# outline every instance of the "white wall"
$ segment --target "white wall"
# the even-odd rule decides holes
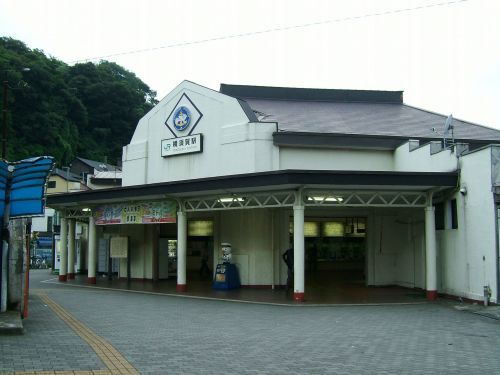
[[[220,226],[221,242],[226,242],[231,243],[232,247],[234,262],[238,267],[243,285],[272,285],[272,266],[273,262],[272,243],[272,234],[270,209],[254,209],[252,210],[234,210],[221,212]]]
[[[496,297],[496,270],[495,266],[496,258],[496,214],[492,189],[491,162],[491,148],[484,149],[464,155],[461,159],[461,187],[466,187],[468,193],[464,195],[457,192],[453,197],[457,199],[458,222],[458,230],[447,230],[440,234],[440,245],[442,281],[442,292],[479,300],[483,298],[483,285],[489,285],[493,291],[492,295]]]
[[[393,169],[393,155],[392,151],[364,150],[326,149],[289,148],[280,147],[279,169],[332,170],[362,170],[389,171]]]
[[[111,225],[107,226],[99,226],[98,237],[129,236],[129,243],[131,259],[131,278],[140,279],[152,279],[152,274],[153,264],[152,262],[153,244],[152,240],[153,234],[152,230],[155,225]],[[127,277],[127,258],[122,258],[119,262],[119,277],[123,278]]]
[[[53,217],[55,213],[55,210],[50,208],[45,208],[45,215],[41,217],[34,217],[32,218],[32,222],[31,231],[33,232],[38,231],[36,232],[41,232],[52,231],[52,228],[48,228],[48,217]]]
[[[369,217],[367,228],[367,255],[368,285],[398,285],[411,288],[425,288],[424,257],[425,245],[423,208],[409,210],[379,209],[372,212]]]
[[[394,152],[394,170],[397,171],[433,172],[451,172],[457,170],[458,164],[456,154],[449,149],[446,149],[431,155],[431,144],[429,143],[411,151],[409,143],[405,143],[399,147]]]
[[[124,147],[123,158],[123,186],[139,184],[182,180],[225,175],[247,173],[269,170],[273,169],[273,151],[272,134],[276,129],[276,123],[251,123],[236,99],[187,81],[184,81],[139,121],[130,144]],[[187,95],[203,115],[191,134],[201,133],[203,137],[203,152],[199,153],[179,155],[165,158],[161,157],[161,140],[175,137],[164,124],[184,93]],[[191,124],[186,133],[195,125]]]

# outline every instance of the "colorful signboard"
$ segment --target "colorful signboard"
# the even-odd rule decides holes
[[[110,204],[97,207],[94,211],[96,225],[131,224],[144,224],[167,223],[176,223],[176,201],[152,201],[150,202],[135,202],[114,204]]]

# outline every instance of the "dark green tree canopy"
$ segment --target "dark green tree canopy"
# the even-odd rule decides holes
[[[61,61],[45,55],[43,51],[30,49],[20,41],[3,37],[0,40],[0,78],[8,83],[8,138],[7,159],[12,161],[33,156],[50,155],[55,157],[59,165],[66,165],[76,156],[102,161],[106,158],[113,164],[121,158],[122,147],[130,141],[138,120],[156,104],[156,93],[152,90],[133,73],[112,62],[87,63],[70,66]]]

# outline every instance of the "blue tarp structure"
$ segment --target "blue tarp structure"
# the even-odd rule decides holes
[[[10,210],[9,214],[10,218],[35,216],[44,214],[45,201],[44,198],[46,180],[53,167],[54,161],[52,157],[39,157],[35,158],[27,159],[14,163],[7,164],[7,172],[10,168],[12,171],[10,183]]]
[[[54,164],[54,159],[49,156],[41,156],[10,163],[0,159],[0,223],[2,223],[2,228],[0,228],[0,255],[0,301],[3,301],[6,297],[1,295],[2,285],[6,278],[1,274],[4,268],[2,263],[3,253],[3,240],[8,241],[8,238],[3,238],[4,233],[3,228],[5,228],[9,219],[14,218],[40,216],[44,216],[45,200],[45,188],[46,182]]]

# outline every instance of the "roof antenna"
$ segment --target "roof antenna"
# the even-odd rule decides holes
[[[454,145],[454,127],[452,123],[453,121],[453,116],[450,114],[446,120],[444,127],[443,136],[443,140],[444,148],[447,148],[447,139],[450,132],[451,130],[451,140],[450,145]]]

